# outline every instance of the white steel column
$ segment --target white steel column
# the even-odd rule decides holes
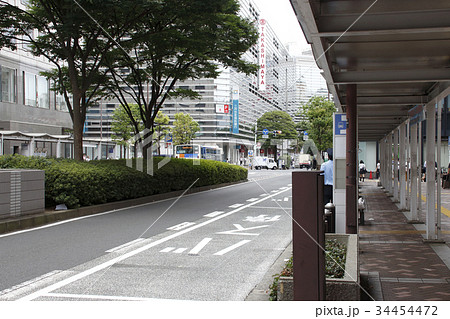
[[[29,146],[29,156],[34,156],[35,150],[35,141],[34,137],[30,139]]]
[[[443,101],[437,101],[437,157],[437,213],[437,222],[436,220],[437,239],[441,239],[441,147],[442,141],[441,122],[442,116],[441,112],[441,108]]]
[[[417,158],[417,151],[418,153],[417,144],[417,131],[418,125],[417,123],[410,126],[411,130],[410,131],[410,142],[411,166],[410,167],[411,183],[410,210],[411,214],[411,222],[418,221],[418,213],[417,209],[418,203],[418,174],[419,168]]]
[[[411,190],[411,159],[410,132],[410,121],[409,118],[406,122],[406,169],[406,210],[410,210]]]
[[[435,197],[435,135],[435,127],[436,129],[435,120],[436,119],[435,112],[435,103],[434,102],[426,104],[426,174],[427,198],[426,233],[426,240],[436,240],[436,228],[435,205],[436,204]]]
[[[418,167],[419,171],[418,184],[418,216],[419,216],[418,220],[420,220],[420,216],[422,211],[422,165],[423,161],[422,156],[422,142],[423,144],[422,137],[422,123],[420,120],[418,123]]]
[[[399,205],[400,210],[406,210],[406,170],[405,163],[406,159],[405,155],[406,145],[406,127],[405,123],[402,123],[399,128],[399,185],[399,197],[400,207]]]
[[[392,159],[393,143],[393,133],[391,132],[388,136],[388,145],[387,143],[388,149],[387,156],[387,160],[388,166],[387,164],[388,191],[389,195],[393,196],[393,163]]]
[[[61,156],[61,141],[62,140],[58,139],[56,147],[56,158],[60,158]]]
[[[385,184],[384,175],[385,156],[385,138],[384,138],[379,141],[380,148],[380,164],[379,181],[382,187],[386,188]]]
[[[399,130],[397,127],[394,131],[393,152],[394,153],[393,160],[394,176],[394,180],[393,197],[394,201],[399,201],[399,151]]]

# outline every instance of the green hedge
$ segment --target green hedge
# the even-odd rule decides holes
[[[81,162],[65,159],[40,158],[15,155],[0,156],[0,168],[11,168],[40,169],[45,171],[46,206],[49,207],[64,203],[67,207],[73,208],[135,198],[173,191],[186,189],[198,178],[195,187],[247,180],[247,170],[241,167],[220,162],[207,160],[200,160],[200,165],[195,165],[192,160],[179,159],[171,158],[167,164],[158,169],[158,164],[163,158],[155,157],[153,162],[154,172],[153,176],[126,166],[126,160],[108,160]],[[145,169],[147,167],[146,163],[142,163]],[[137,163],[133,161],[133,167]]]

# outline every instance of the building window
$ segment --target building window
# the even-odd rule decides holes
[[[50,108],[49,97],[49,88],[48,81],[45,77],[39,76],[37,78],[37,91],[38,103],[38,107],[42,108],[46,108],[48,109]]]
[[[35,75],[30,73],[24,72],[24,97],[25,105],[34,106],[36,106],[37,103],[36,98],[37,97],[36,93],[36,77]]]
[[[16,101],[16,70],[4,67],[1,67],[0,70],[1,75],[0,92],[0,101],[7,102],[15,103]]]

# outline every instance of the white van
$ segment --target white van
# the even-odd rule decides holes
[[[264,157],[260,156],[257,156],[253,158],[253,167],[256,169],[263,169],[261,168],[276,170],[278,167],[273,158]]]

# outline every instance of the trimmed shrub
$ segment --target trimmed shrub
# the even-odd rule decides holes
[[[46,205],[48,207],[64,203],[68,208],[73,208],[142,197],[162,193],[186,189],[197,180],[193,187],[197,187],[246,180],[247,176],[247,170],[241,167],[225,163],[208,160],[200,160],[200,165],[194,165],[193,160],[178,159],[172,158],[169,162],[158,170],[158,163],[163,159],[155,156],[153,162],[154,172],[153,176],[126,166],[126,160],[106,160],[82,162],[66,159],[58,159],[21,156],[17,155],[0,156],[0,168],[40,169],[45,171]],[[137,166],[134,160],[133,167]],[[143,168],[147,167],[145,162]]]

